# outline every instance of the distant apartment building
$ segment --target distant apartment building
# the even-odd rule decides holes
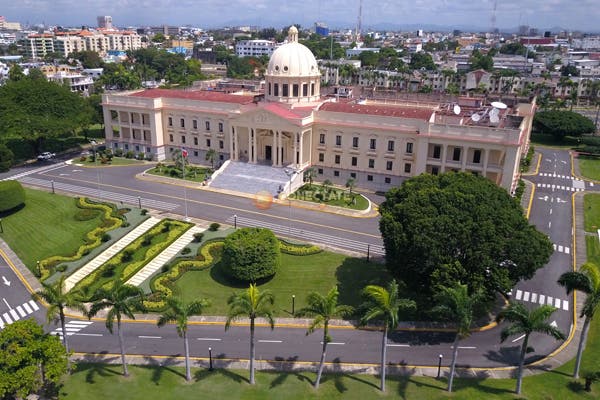
[[[5,20],[7,19],[3,16],[0,16],[0,29],[3,30],[13,30],[17,31],[21,30],[21,26],[19,22],[10,22]]]
[[[264,55],[271,56],[276,48],[278,46],[276,42],[268,40],[241,40],[236,43],[235,49],[237,57],[249,57],[247,56],[259,57]]]
[[[28,57],[33,58],[44,58],[47,54],[55,52],[55,48],[54,45],[55,43],[53,34],[45,33],[40,34],[35,34],[29,35],[26,45],[26,53]]]
[[[113,28],[112,21],[112,17],[110,16],[98,16],[97,19],[98,27],[100,28],[111,29]]]

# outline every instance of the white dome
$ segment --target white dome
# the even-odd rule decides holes
[[[274,51],[269,62],[266,73],[267,76],[296,77],[310,77],[319,76],[320,74],[315,57],[307,47],[297,42],[290,42],[281,46]]]

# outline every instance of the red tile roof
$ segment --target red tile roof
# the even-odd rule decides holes
[[[248,104],[253,102],[254,97],[252,96],[234,95],[208,91],[188,91],[168,89],[149,89],[129,95],[133,97],[156,98],[162,97],[167,98],[173,98],[193,100],[212,102],[218,102],[240,104]]]
[[[365,105],[361,105],[353,103],[341,103],[329,102],[322,105],[319,110],[323,111],[349,113],[386,116],[398,117],[416,119],[428,121],[433,113],[433,110],[428,108],[407,107],[373,104]]]
[[[304,116],[294,111],[294,109],[290,109],[277,103],[267,103],[263,108],[281,117],[288,119],[298,119]]]

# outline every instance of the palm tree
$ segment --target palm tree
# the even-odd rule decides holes
[[[366,310],[360,321],[361,325],[365,325],[372,320],[383,320],[384,326],[382,339],[381,360],[381,379],[380,388],[382,392],[385,392],[386,359],[387,341],[388,332],[397,328],[399,313],[415,309],[417,304],[413,301],[399,297],[398,285],[395,280],[392,280],[387,289],[380,286],[374,285],[366,286],[363,290],[363,294],[367,299],[363,306]]]
[[[206,161],[210,161],[211,165],[211,170],[214,170],[214,164],[217,157],[217,153],[216,150],[212,149],[211,149],[206,152],[205,159]]]
[[[327,346],[331,339],[329,332],[329,323],[332,318],[339,317],[343,317],[349,315],[353,312],[353,308],[346,305],[338,305],[338,301],[339,293],[337,287],[333,287],[325,296],[316,292],[311,292],[307,297],[307,306],[298,311],[298,316],[306,316],[315,318],[307,330],[306,335],[312,334],[317,329],[323,327],[323,331],[322,352],[317,375],[314,387],[318,389],[325,361]]]
[[[189,303],[185,303],[179,298],[171,297],[167,299],[167,309],[159,318],[157,322],[157,326],[161,327],[168,323],[175,323],[178,335],[183,338],[184,342],[186,374],[186,380],[191,382],[191,376],[189,354],[189,344],[187,335],[188,321],[190,316],[195,315],[200,315],[204,308],[208,307],[210,304],[208,300],[203,298]]]
[[[315,178],[317,174],[317,172],[315,168],[313,167],[309,167],[304,173],[304,180],[309,182],[309,188],[312,187],[313,181]]]
[[[275,323],[273,316],[273,310],[274,298],[271,292],[267,290],[262,292],[257,288],[255,284],[250,284],[249,288],[239,294],[233,294],[228,300],[229,310],[225,326],[225,330],[229,329],[232,321],[245,317],[250,318],[250,384],[255,384],[254,370],[255,350],[255,342],[254,338],[255,326],[255,319],[258,317],[264,317],[270,325],[271,329],[274,329]]]
[[[579,372],[582,354],[583,349],[586,343],[590,325],[595,313],[600,305],[600,267],[596,264],[589,262],[582,265],[578,272],[568,272],[561,275],[558,281],[559,284],[565,287],[568,294],[576,290],[586,294],[586,299],[581,312],[581,317],[585,317],[584,323],[579,342],[573,378],[579,378]]]
[[[497,323],[505,319],[513,324],[504,328],[501,332],[501,342],[503,342],[509,337],[515,335],[524,335],[520,353],[517,376],[516,394],[521,394],[523,366],[526,354],[529,350],[528,345],[529,336],[534,332],[544,333],[551,336],[557,340],[563,340],[567,337],[552,324],[547,322],[548,318],[553,314],[556,309],[550,305],[544,305],[530,311],[521,303],[515,302],[511,302],[508,307],[501,311],[496,318]]]
[[[475,308],[480,305],[483,300],[483,294],[479,291],[469,295],[467,285],[458,283],[452,287],[442,287],[441,291],[436,295],[436,300],[439,304],[434,307],[434,311],[448,317],[452,321],[456,324],[456,332],[454,341],[452,358],[447,388],[448,393],[452,391],[459,345],[460,341],[470,336],[470,329],[473,322]]]
[[[65,308],[70,308],[80,311],[87,316],[87,310],[80,296],[80,292],[76,291],[66,292],[65,285],[66,275],[61,275],[58,281],[52,284],[41,282],[42,288],[31,296],[36,301],[42,300],[48,304],[46,312],[47,323],[59,321],[61,326],[63,344],[68,355],[69,351],[65,321]]]
[[[108,291],[101,287],[97,291],[93,297],[100,299],[92,304],[88,316],[90,319],[100,311],[105,309],[109,309],[107,313],[105,323],[108,330],[112,335],[115,318],[117,322],[117,332],[119,340],[124,376],[129,376],[125,356],[125,350],[123,334],[121,325],[122,315],[135,320],[134,309],[143,309],[143,291],[138,287],[126,284],[122,280],[117,277]]]

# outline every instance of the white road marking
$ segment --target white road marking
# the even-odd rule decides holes
[[[512,339],[512,343],[514,343],[524,338],[526,335],[523,335],[513,340]]]
[[[259,343],[282,343],[282,341],[280,340],[258,340]]]
[[[142,335],[138,336],[139,338],[146,339],[160,339],[163,337],[159,336],[147,336]]]
[[[39,310],[39,308],[36,303],[32,300],[30,300],[29,303],[34,310],[35,311]]]
[[[568,311],[569,309],[569,305],[568,301],[563,301],[563,310]]]
[[[561,299],[556,298],[555,301],[554,305],[556,309],[557,308],[560,309],[561,305]]]
[[[13,309],[9,310],[9,311],[14,321],[16,321],[20,319],[19,315],[17,313],[14,309]]]
[[[410,345],[406,344],[387,344],[387,347],[410,347]]]
[[[537,293],[532,293],[531,296],[531,302],[534,302],[534,304],[537,300],[537,295],[538,297]]]
[[[530,292],[526,291],[525,293],[524,291],[523,301],[524,301],[528,302],[530,297]]]
[[[33,311],[29,305],[28,303],[25,303],[24,302],[23,307],[28,314],[34,313],[33,312]]]
[[[553,303],[553,297],[549,296],[547,298],[547,303],[548,305],[552,305]]]
[[[539,304],[543,305],[545,302],[545,295],[540,294],[539,299]]]
[[[12,308],[6,300],[4,297],[3,300],[6,305],[9,309],[13,309]]]
[[[330,342],[327,344],[332,345],[345,345],[345,343],[343,342]],[[320,342],[320,344],[323,344],[323,342]]]
[[[72,335],[80,336],[84,336],[99,337],[103,336],[103,334],[91,333],[75,333]],[[72,334],[68,334],[68,336],[70,335]]]
[[[458,346],[458,349],[476,349],[476,347],[474,346]]]
[[[9,315],[7,314],[9,313],[4,313],[3,315],[5,321],[6,319],[7,324],[11,324],[13,322]]]
[[[67,322],[67,326],[69,324],[76,325],[80,325],[87,326],[93,323],[93,321],[85,321],[74,320]]]
[[[569,247],[565,247],[565,252],[566,254],[570,254],[570,248]]]
[[[551,216],[553,212],[552,207],[549,212],[549,213]]]
[[[197,338],[197,340],[204,341],[220,341],[223,339],[217,338]]]
[[[16,309],[19,313],[22,316],[20,317],[25,317],[27,315],[21,306],[17,306]]]

